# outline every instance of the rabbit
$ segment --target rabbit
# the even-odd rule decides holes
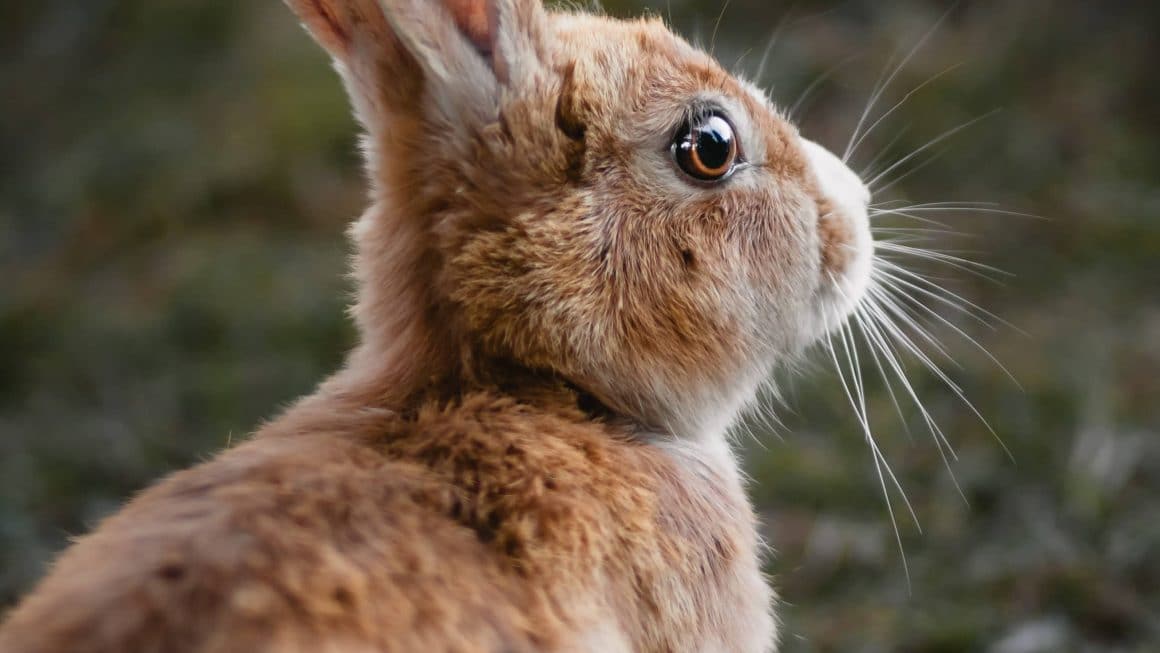
[[[285,0],[333,61],[363,130],[370,206],[352,227],[358,341],[341,370],[242,443],[148,488],[64,552],[45,579],[8,615],[0,633],[2,653],[269,652],[760,652],[777,650],[776,597],[761,570],[765,553],[727,430],[774,368],[840,325],[864,294],[870,273],[869,193],[862,181],[828,150],[804,138],[766,96],[652,18],[624,21],[572,10],[548,11],[539,0]]]

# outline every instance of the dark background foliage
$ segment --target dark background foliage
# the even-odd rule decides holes
[[[875,116],[942,71],[880,126],[854,159],[860,167],[881,153],[895,161],[944,131],[996,108],[1000,111],[947,140],[939,158],[893,186],[882,199],[989,201],[1046,219],[984,213],[938,215],[962,236],[935,235],[934,244],[1013,273],[998,285],[953,269],[935,270],[955,292],[1010,321],[990,328],[942,305],[939,312],[1010,368],[1021,387],[948,325],[932,323],[954,361],[943,366],[991,423],[1012,457],[940,380],[911,361],[910,378],[958,452],[951,477],[913,407],[899,420],[874,366],[863,360],[874,430],[922,522],[921,534],[893,494],[909,570],[908,582],[869,450],[826,355],[803,374],[786,375],[777,428],[754,419],[755,440],[742,437],[755,500],[776,553],[768,568],[781,592],[788,651],[1160,651],[1160,186],[1156,4],[1031,0],[1016,3],[960,2],[885,93]],[[337,365],[354,334],[343,312],[347,297],[343,227],[361,208],[363,193],[353,125],[335,75],[280,3],[219,0],[48,0],[7,4],[0,26],[0,606],[9,604],[40,575],[55,552],[155,477],[213,454],[310,387]],[[732,0],[731,4],[654,1],[650,8],[751,76],[776,32],[760,82],[785,106],[794,105],[806,135],[841,150],[887,60],[909,50],[949,7],[943,2]],[[605,7],[615,15],[638,14],[641,4],[620,0]]]

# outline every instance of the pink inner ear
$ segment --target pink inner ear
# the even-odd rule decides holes
[[[454,18],[459,29],[473,44],[480,53],[489,58],[492,53],[493,47],[491,29],[491,23],[488,0],[444,0],[446,7]]]

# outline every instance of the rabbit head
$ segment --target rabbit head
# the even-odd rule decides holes
[[[805,139],[764,94],[674,34],[659,20],[622,21],[584,14],[547,12],[537,0],[287,0],[337,64],[365,133],[365,150],[372,191],[372,206],[353,228],[359,296],[355,310],[363,341],[348,365],[390,380],[391,392],[407,393],[452,379],[461,384],[499,369],[533,370],[566,380],[617,414],[647,429],[691,439],[722,431],[776,363],[821,337],[850,313],[868,284],[872,244],[867,223],[868,192],[860,179],[829,151]]]

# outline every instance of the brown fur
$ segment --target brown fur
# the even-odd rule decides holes
[[[365,132],[372,205],[353,229],[361,341],[342,371],[242,445],[156,484],[71,547],[0,629],[2,653],[301,651],[769,651],[776,645],[770,593],[761,576],[754,520],[722,431],[772,364],[819,336],[819,316],[831,298],[826,275],[841,275],[849,226],[818,224],[821,195],[794,129],[764,100],[656,21],[620,22],[591,16],[547,13],[533,0],[287,0],[337,63]],[[697,188],[672,167],[665,150],[690,103],[707,99],[733,110],[743,151],[753,165],[719,188]]]
[[[566,404],[571,393],[561,390],[557,398],[539,397],[540,407],[488,393],[472,394],[450,406],[429,405],[410,418],[352,407],[352,417],[310,426],[311,433],[259,437],[196,469],[178,473],[143,494],[68,551],[36,593],[13,615],[0,639],[5,651],[493,651],[592,650],[574,643],[612,619],[616,627],[650,624],[632,643],[632,650],[685,650],[716,622],[730,618],[717,586],[736,564],[755,556],[746,506],[727,490],[736,479],[703,480],[703,488],[687,488],[687,474],[655,449],[624,437],[616,429],[593,427],[582,413]],[[677,578],[690,580],[683,601],[674,601],[672,588]],[[732,523],[712,519],[726,506]]]

